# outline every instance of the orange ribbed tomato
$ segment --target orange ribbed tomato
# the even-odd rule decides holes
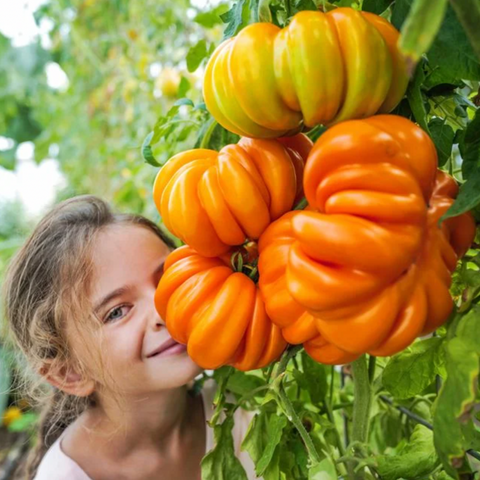
[[[357,356],[366,352],[382,356],[391,355],[405,348],[419,335],[429,333],[446,321],[453,307],[449,290],[451,275],[458,258],[463,255],[474,238],[475,225],[470,213],[450,219],[438,226],[438,220],[453,202],[456,192],[456,182],[438,169],[435,147],[427,135],[410,121],[396,116],[377,116],[369,119],[345,122],[334,127],[320,137],[309,156],[305,169],[304,187],[310,210],[285,215],[266,230],[259,242],[259,261],[260,285],[269,315],[281,327],[295,328],[295,322],[282,315],[286,296],[274,295],[277,289],[287,291],[298,305],[315,318],[314,323],[320,336],[307,338],[306,349],[317,360],[327,363],[344,362],[348,355]],[[274,263],[275,251],[284,250],[285,267]],[[312,333],[311,320],[307,315],[308,325],[301,328]],[[272,234],[273,230],[282,231],[282,235]]]
[[[247,239],[257,239],[270,223],[292,208],[295,202],[303,196],[302,183],[304,161],[313,143],[302,133],[279,142],[275,140],[255,140],[243,137],[237,145],[228,145],[218,152],[205,149],[190,150],[172,157],[159,172],[155,181],[153,195],[155,203],[167,228],[176,236],[204,256],[217,256],[229,250],[232,245],[242,245]]]
[[[163,275],[159,283],[155,296],[156,309],[165,321],[169,332],[176,341],[187,345],[188,352],[193,361],[204,368],[213,369],[226,365],[245,371],[264,367],[278,358],[287,345],[280,330],[268,317],[258,287],[251,278],[243,273],[233,272],[228,255],[212,258],[204,257],[188,246],[183,246],[171,253],[166,260]]]
[[[404,95],[408,82],[404,60],[397,49],[398,31],[384,19],[376,15],[357,11],[351,8],[338,8],[326,13],[315,11],[303,11],[296,14],[284,30],[270,23],[255,23],[242,30],[236,37],[226,40],[215,50],[206,67],[203,90],[207,108],[219,123],[227,129],[240,135],[258,138],[272,138],[286,135],[301,128],[302,123],[309,127],[319,124],[330,125],[349,119],[367,117],[378,112],[385,113],[393,109]]]
[[[259,255],[258,267],[260,274],[258,284],[264,300],[267,313],[274,323],[281,328],[284,339],[291,344],[303,344],[308,354],[318,361],[327,364],[344,364],[355,360],[359,355],[351,354],[326,341],[319,333],[316,326],[315,317],[293,298],[287,287],[286,278],[286,271],[290,249],[295,240],[293,236],[291,221],[300,212],[288,212],[278,220],[272,223],[262,235],[258,243]]]

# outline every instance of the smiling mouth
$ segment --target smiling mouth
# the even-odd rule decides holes
[[[172,339],[165,342],[161,346],[150,353],[146,358],[160,357],[174,355],[182,353],[186,351],[186,346],[179,343]]]

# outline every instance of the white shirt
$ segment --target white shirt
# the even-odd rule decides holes
[[[34,480],[92,480],[79,465],[62,451],[61,442],[66,432],[64,432],[49,449],[43,458],[39,466]],[[254,465],[248,453],[240,451],[240,445],[246,434],[249,423],[253,417],[254,413],[238,408],[234,414],[235,423],[232,431],[235,453],[245,470],[249,480],[260,478],[255,475]],[[216,384],[212,381],[207,381],[204,386],[201,392],[206,420],[207,422],[211,419],[213,412],[213,401],[216,388]],[[214,447],[214,441],[213,430],[206,424],[206,453]],[[160,473],[159,474],[159,480],[161,480]]]

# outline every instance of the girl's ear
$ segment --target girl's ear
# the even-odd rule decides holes
[[[95,384],[94,380],[90,379],[71,368],[66,366],[56,367],[52,364],[45,363],[39,371],[40,375],[43,376],[48,383],[70,395],[85,397],[91,395],[95,389]]]

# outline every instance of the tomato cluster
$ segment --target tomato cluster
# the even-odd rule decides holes
[[[277,359],[288,343],[303,344],[308,354],[319,362],[330,364],[348,363],[364,353],[382,356],[391,355],[407,347],[417,336],[428,334],[446,321],[454,305],[448,288],[458,259],[465,253],[475,236],[475,223],[468,213],[439,222],[458,192],[454,179],[438,169],[436,148],[426,132],[407,119],[389,114],[354,120],[393,108],[403,95],[407,84],[404,68],[395,45],[398,32],[382,18],[341,7],[327,14],[301,11],[283,31],[270,24],[254,24],[218,48],[207,67],[204,88],[207,107],[226,129],[252,137],[274,137],[319,123],[334,124],[313,145],[303,133],[274,140],[245,138],[216,152],[205,148],[177,154],[160,171],[154,184],[154,200],[167,228],[187,244],[170,255],[156,293],[155,303],[174,339],[187,345],[191,358],[204,368],[216,368],[228,364],[242,370],[260,368]],[[258,256],[245,253],[245,245],[258,241]],[[293,210],[304,195],[309,205],[303,210]]]

